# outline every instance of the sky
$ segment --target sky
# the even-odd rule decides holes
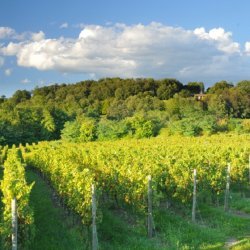
[[[30,0],[0,0],[0,95],[11,96],[17,89],[24,89],[31,90],[35,88],[57,83],[72,83],[88,79],[98,79],[106,77],[118,77],[125,78],[150,77],[158,79],[165,78],[176,78],[185,84],[191,81],[202,81],[208,87],[221,80],[225,80],[234,83],[246,79],[250,79],[250,21],[249,17],[250,1],[246,0],[131,0],[122,1],[112,0],[99,1],[73,0],[69,1],[49,0],[38,1]]]

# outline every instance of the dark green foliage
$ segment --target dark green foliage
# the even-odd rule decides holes
[[[169,116],[170,120],[176,120],[188,117],[193,117],[194,114],[199,114],[203,112],[204,106],[203,108],[203,103],[199,102],[192,98],[183,98],[178,95],[177,96],[167,101],[166,102],[166,109]]]
[[[120,120],[125,118],[126,117],[131,115],[131,114],[127,108],[125,102],[121,100],[114,99],[113,102],[110,103],[110,105],[107,110],[107,118],[115,120]]]
[[[54,133],[56,129],[56,125],[53,117],[49,111],[48,110],[44,110],[46,111],[43,111],[43,118],[41,122],[42,124],[42,129],[41,134],[42,132],[42,137],[46,139],[44,140],[49,140],[53,138],[53,133]]]
[[[189,91],[190,91],[191,94],[195,94],[204,93],[205,89],[204,84],[203,82],[189,82],[185,88]]]
[[[128,125],[124,120],[120,121],[113,121],[105,119],[102,119],[99,123],[97,129],[97,134],[98,140],[109,140],[121,138],[125,136],[129,133],[129,127]]]
[[[208,89],[204,99],[199,101],[193,95],[204,91],[204,84],[201,82],[190,82],[186,85],[184,85],[176,79],[165,79],[157,80],[150,78],[125,79],[117,78],[104,78],[97,81],[89,80],[73,84],[57,84],[40,88],[36,88],[31,92],[24,90],[17,90],[11,98],[0,97],[0,145],[38,142],[42,140],[55,140],[60,139],[62,131],[66,122],[75,120],[77,117],[84,116],[93,118],[96,124],[104,117],[114,122],[113,127],[117,127],[117,121],[121,121],[134,116],[138,113],[145,114],[148,118],[148,113],[166,112],[167,120],[172,121],[190,117],[197,113],[207,111],[217,119],[229,118],[250,118],[250,96],[249,85],[250,81],[246,80],[239,82],[235,88],[232,84],[225,81],[217,82],[215,85]],[[91,139],[82,138],[83,141],[96,139],[96,135]],[[165,126],[164,122],[160,121],[161,127]],[[112,137],[118,138],[122,133],[118,132],[119,136],[117,135]],[[151,126],[149,121],[146,126]],[[154,132],[153,135],[158,134]]]
[[[9,100],[15,105],[16,105],[21,102],[23,102],[30,99],[31,97],[31,93],[29,91],[25,90],[17,90],[13,95],[11,99]]]
[[[233,84],[229,83],[228,82],[223,80],[223,81],[218,82],[214,84],[211,88],[208,89],[208,93],[214,94],[218,94],[223,92],[225,90],[233,87]]]
[[[178,93],[183,87],[182,82],[181,84],[178,80],[172,79],[165,79],[159,82],[159,86],[156,92],[157,92],[157,97],[162,100],[167,100],[173,97],[175,93]]]
[[[179,134],[187,136],[198,136],[204,134],[208,134],[210,135],[215,133],[219,131],[220,129],[219,124],[218,126],[217,121],[214,116],[205,114],[195,115],[192,117],[187,118],[183,118],[183,119],[178,121],[174,121],[169,124],[170,132],[174,134],[176,133]]]
[[[249,97],[250,93],[250,81],[248,80],[245,80],[238,82],[236,86],[237,88],[244,92],[248,94]]]

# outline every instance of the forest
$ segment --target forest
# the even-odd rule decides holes
[[[105,78],[98,80],[87,80],[73,84],[54,84],[49,86],[37,87],[31,91],[23,90],[18,90],[10,97],[0,96],[0,145],[8,145],[29,143],[47,140],[54,140],[61,139],[71,142],[78,142],[110,140],[125,137],[143,138],[156,136],[163,127],[170,134],[179,134],[189,136],[209,135],[220,132],[235,131],[239,133],[250,132],[250,81],[246,80],[241,81],[234,85],[226,81],[217,82],[205,90],[204,82],[190,82],[186,85],[175,79],[163,79],[157,80],[150,78],[124,79],[118,78]]]

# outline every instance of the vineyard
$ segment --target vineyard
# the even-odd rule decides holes
[[[196,170],[197,202],[199,206],[206,205],[213,207],[223,206],[225,201],[225,191],[230,179],[230,192],[235,191],[244,197],[249,196],[250,170],[249,162],[250,144],[248,135],[227,135],[204,136],[197,138],[192,138],[175,136],[167,137],[162,136],[150,139],[136,140],[131,139],[108,142],[94,142],[81,144],[67,143],[59,141],[51,142],[41,142],[37,144],[22,146],[8,150],[2,149],[1,158],[4,163],[4,171],[1,187],[4,215],[2,219],[1,230],[6,246],[10,245],[11,225],[10,208],[11,198],[16,198],[19,205],[18,210],[18,219],[22,222],[20,237],[21,241],[26,242],[32,241],[35,231],[32,210],[29,206],[29,194],[34,184],[27,184],[24,175],[25,165],[43,177],[52,189],[59,202],[64,209],[77,215],[83,226],[90,227],[93,222],[93,185],[95,189],[95,196],[97,208],[96,220],[98,225],[105,221],[105,212],[107,208],[113,208],[127,210],[146,218],[148,214],[149,203],[148,199],[149,188],[152,188],[151,199],[152,213],[158,213],[159,209],[172,210],[178,207],[190,212],[190,222],[191,220],[191,209],[194,190],[194,170]],[[151,222],[155,236],[159,228],[157,222]],[[202,222],[199,218],[194,223],[198,224]],[[149,175],[152,180],[149,187]],[[211,249],[204,246],[199,249]],[[159,247],[154,249],[168,249]],[[104,249],[100,243],[100,249]],[[186,249],[197,249],[191,247]],[[180,247],[174,249],[185,249]],[[26,236],[29,240],[24,240]]]

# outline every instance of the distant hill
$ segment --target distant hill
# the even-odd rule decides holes
[[[115,78],[105,78],[97,81],[91,80],[82,81],[75,84],[59,84],[37,88],[31,91],[23,90],[17,90],[11,98],[0,97],[0,144],[8,144],[29,143],[44,140],[53,140],[72,137],[72,134],[80,140],[81,129],[84,130],[84,123],[93,125],[93,135],[81,140],[113,139],[125,136],[148,137],[156,135],[161,128],[183,121],[188,121],[193,124],[191,117],[204,117],[215,118],[217,125],[219,120],[232,118],[245,119],[250,117],[250,81],[241,81],[235,86],[225,81],[216,83],[206,91],[202,82],[191,82],[186,85],[175,79],[165,79],[157,80],[150,78],[127,79]],[[203,93],[202,99],[196,98],[199,93]],[[145,131],[138,132],[140,125]],[[202,133],[203,128],[199,131],[194,135]],[[239,126],[234,124],[229,126]]]

